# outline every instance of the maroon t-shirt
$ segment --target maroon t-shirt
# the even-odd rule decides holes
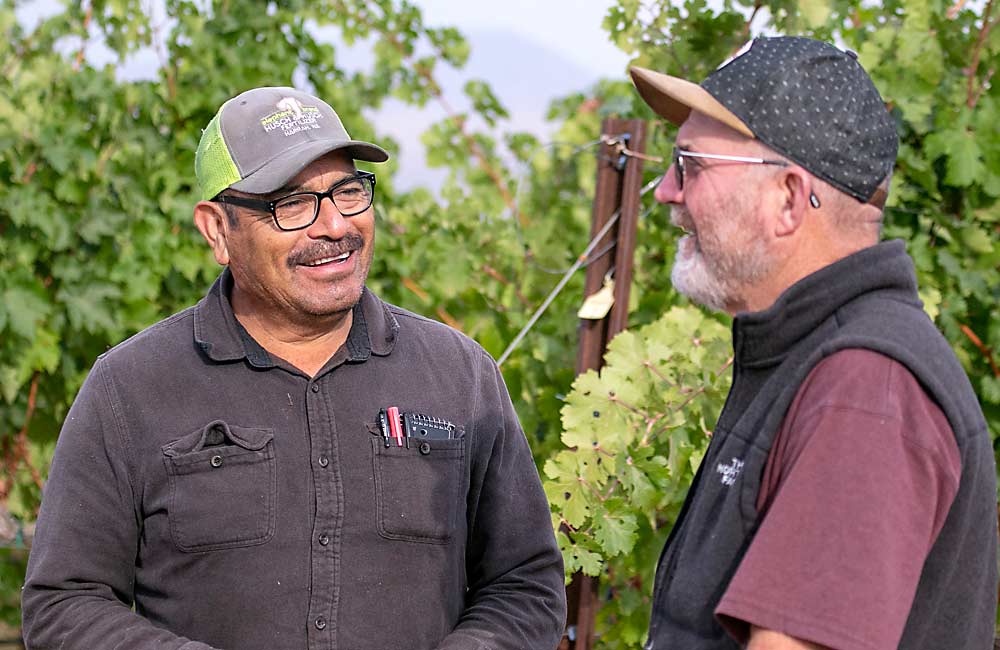
[[[776,437],[764,470],[757,507],[764,515],[759,529],[716,610],[721,622],[736,639],[746,642],[751,624],[839,650],[885,650],[897,648],[914,597],[924,561],[941,528],[958,488],[961,469],[958,446],[945,416],[905,367],[889,357],[867,350],[851,349],[837,352],[818,364],[803,383]]]

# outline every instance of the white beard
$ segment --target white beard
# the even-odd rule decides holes
[[[717,311],[726,311],[729,306],[745,303],[744,289],[761,281],[773,268],[774,260],[769,257],[765,241],[759,236],[752,220],[740,215],[738,211],[723,210],[724,217],[718,220],[714,229],[705,227],[681,238],[677,246],[671,281],[678,291],[695,302]],[[685,208],[674,205],[671,214],[671,223],[693,230],[693,222]]]

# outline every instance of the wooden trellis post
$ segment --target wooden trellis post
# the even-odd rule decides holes
[[[608,249],[608,253],[596,258],[586,268],[585,295],[589,296],[601,289],[609,272],[613,272],[613,290],[614,302],[608,314],[601,320],[580,320],[577,368],[577,374],[602,367],[607,342],[627,326],[629,296],[633,267],[633,259],[642,185],[643,159],[629,154],[633,152],[644,154],[646,137],[645,121],[639,120],[609,119],[602,123],[602,144],[599,156],[595,194],[593,205],[591,235],[593,239],[618,211],[618,219],[594,249],[597,255]],[[566,634],[560,645],[560,650],[592,650],[594,637],[594,618],[598,604],[598,579],[577,572],[567,590],[569,608]]]

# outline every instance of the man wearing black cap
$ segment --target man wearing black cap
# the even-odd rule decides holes
[[[679,242],[671,282],[694,301],[734,315],[734,382],[703,461],[658,565],[647,650],[833,648],[838,650],[919,649],[986,649],[993,640],[997,586],[996,478],[993,452],[985,420],[968,379],[947,343],[921,308],[913,265],[900,241],[879,243],[880,226],[898,143],[894,123],[874,86],[853,54],[808,38],[758,38],[699,85],[641,68],[631,69],[640,96],[659,114],[679,126],[673,163],[656,192],[657,200],[672,205],[671,222],[688,232]]]
[[[564,571],[539,477],[497,367],[481,347],[456,331],[382,302],[364,286],[373,256],[375,175],[355,169],[354,160],[385,162],[387,153],[375,145],[351,139],[334,111],[324,101],[290,88],[257,88],[225,102],[204,132],[195,163],[201,198],[194,210],[195,222],[224,271],[200,303],[155,325],[100,356],[77,397],[60,435],[41,509],[23,595],[23,632],[28,648],[229,650],[510,650],[555,648],[561,637],[565,613]]]

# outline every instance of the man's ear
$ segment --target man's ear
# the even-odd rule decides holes
[[[812,194],[812,176],[796,164],[783,170],[779,175],[780,181],[781,203],[775,225],[774,236],[779,237],[786,237],[795,234],[801,226],[810,208],[809,198]]]
[[[206,201],[202,201],[196,204],[193,217],[196,227],[212,249],[216,261],[221,265],[227,265],[229,261],[228,244],[227,238],[229,229],[228,216],[222,206],[217,203]]]

